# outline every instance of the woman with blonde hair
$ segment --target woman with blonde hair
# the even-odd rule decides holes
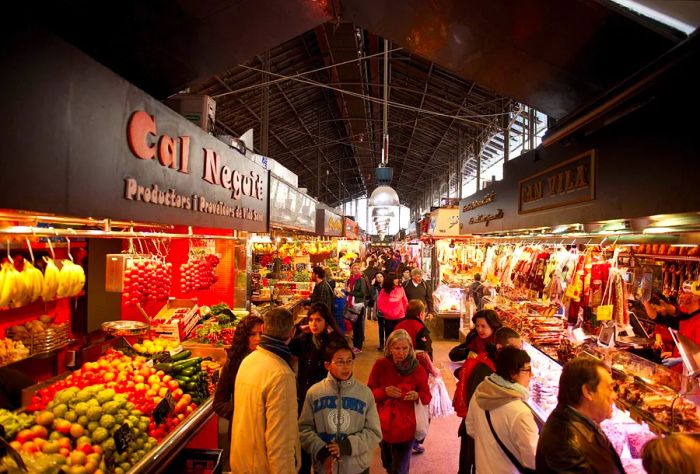
[[[674,434],[667,436],[653,439],[644,446],[642,458],[643,467],[648,474],[700,474],[700,443],[687,435],[679,434]]]
[[[425,405],[430,404],[431,396],[427,373],[416,359],[411,337],[406,330],[400,329],[390,333],[385,345],[384,356],[376,361],[369,376],[368,385],[375,397],[379,414],[383,438],[380,444],[382,464],[389,474],[405,474],[409,472],[411,453],[416,431],[415,405],[420,402]]]

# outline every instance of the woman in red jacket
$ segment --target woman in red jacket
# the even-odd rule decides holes
[[[419,401],[425,405],[430,404],[431,396],[427,374],[416,359],[410,335],[404,330],[399,329],[391,333],[386,343],[385,357],[376,361],[369,376],[368,385],[372,391],[376,400],[382,429],[383,438],[380,444],[382,463],[389,474],[405,474],[409,472],[411,453],[416,431],[415,405]]]
[[[391,334],[397,324],[404,318],[408,302],[405,292],[400,283],[398,275],[394,274],[389,274],[384,280],[383,287],[379,294],[377,301],[377,310],[381,312],[385,319],[385,330],[386,334]]]

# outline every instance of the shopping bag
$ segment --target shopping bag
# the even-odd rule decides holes
[[[429,415],[431,419],[439,418],[453,415],[455,412],[453,407],[451,398],[443,380],[441,376],[436,378],[431,375],[429,377],[429,384],[431,391],[432,398],[429,407]]]
[[[429,417],[430,419],[429,410],[429,406],[425,405],[419,400],[414,406],[415,415],[416,421],[416,428],[415,439],[421,441],[427,436],[429,427]]]
[[[350,306],[351,305],[346,305],[343,316],[352,323],[355,323],[358,319],[362,311],[362,308],[358,308]]]

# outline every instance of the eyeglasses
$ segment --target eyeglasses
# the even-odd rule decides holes
[[[351,360],[344,360],[332,361],[333,364],[339,367],[350,366],[351,366],[354,364],[354,360],[350,359]]]
[[[527,372],[532,373],[532,368],[524,368],[520,369],[520,372]]]

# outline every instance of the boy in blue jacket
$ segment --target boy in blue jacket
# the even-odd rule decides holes
[[[327,378],[311,387],[307,392],[299,423],[300,436],[302,448],[311,454],[314,464],[314,471],[319,474],[333,473],[352,474],[361,474],[368,473],[372,460],[372,453],[382,439],[382,433],[374,397],[370,389],[353,377],[353,367],[355,355],[347,344],[333,343],[327,348],[325,365],[328,370]]]

